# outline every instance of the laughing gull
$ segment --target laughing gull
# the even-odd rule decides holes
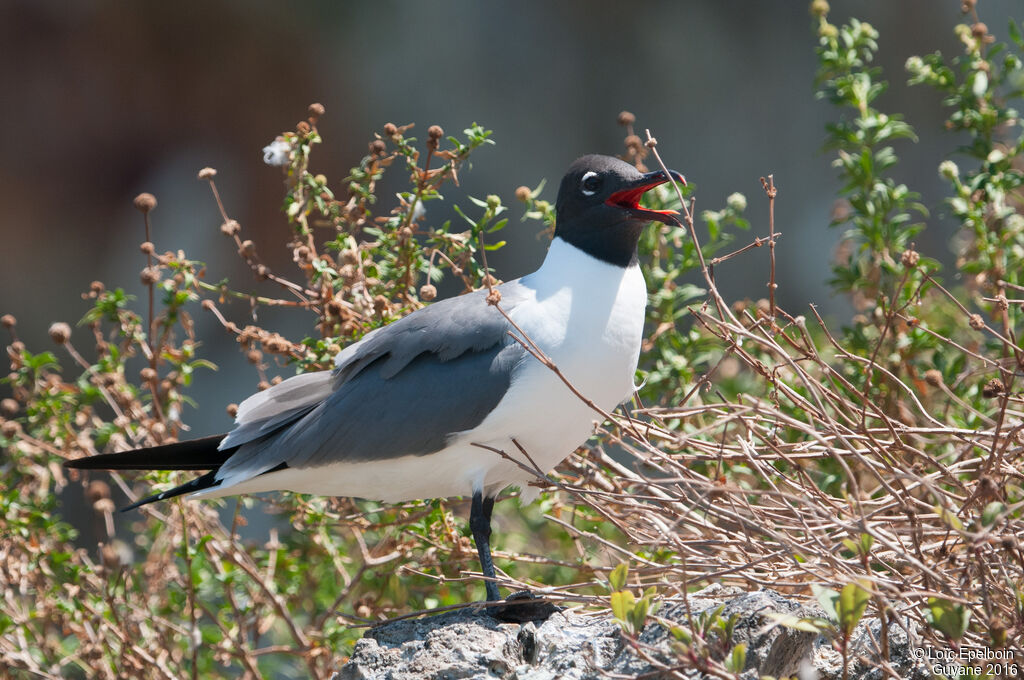
[[[495,496],[508,485],[519,485],[527,497],[537,493],[528,486],[534,464],[545,472],[558,464],[592,434],[599,414],[572,392],[554,372],[526,349],[520,331],[553,362],[575,388],[607,413],[632,395],[642,339],[647,293],[636,255],[641,230],[652,221],[679,224],[674,212],[643,209],[638,201],[646,191],[671,179],[686,183],[676,171],[643,173],[618,158],[591,154],[575,161],[561,181],[556,204],[556,230],[544,263],[535,273],[498,285],[500,304],[518,330],[488,300],[487,289],[433,303],[371,333],[338,353],[333,370],[299,374],[240,403],[234,429],[224,435],[67,461],[67,467],[91,469],[206,470],[210,472],[169,490],[144,498],[126,509],[188,493],[192,499],[281,490],[392,502],[472,494],[470,524],[484,576],[488,601],[500,600],[489,544]]]

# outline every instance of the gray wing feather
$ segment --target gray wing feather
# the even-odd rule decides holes
[[[344,351],[343,360],[333,373],[331,393],[310,405],[292,394],[291,409],[238,427],[228,435],[244,445],[218,470],[217,478],[244,471],[252,476],[286,463],[291,467],[308,467],[339,461],[363,461],[432,453],[444,448],[450,435],[478,426],[503,397],[515,368],[528,354],[508,333],[512,328],[501,314],[486,302],[486,291],[479,291],[433,304],[376,331]],[[503,308],[510,309],[527,294],[516,281],[501,286]]]

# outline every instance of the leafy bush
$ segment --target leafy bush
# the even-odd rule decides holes
[[[952,191],[945,207],[960,223],[956,272],[946,273],[913,245],[930,214],[898,174],[896,142],[915,139],[909,122],[874,107],[886,85],[872,63],[879,35],[865,22],[831,23],[826,1],[811,4],[818,38],[819,94],[839,111],[826,135],[842,185],[836,224],[846,228],[831,284],[852,299],[858,313],[838,332],[819,317],[789,314],[769,300],[726,302],[714,278],[738,262],[788,245],[775,234],[770,211],[786,190],[765,178],[767,220],[746,217],[747,199],[735,193],[723,208],[701,213],[709,238],[697,243],[693,196],[662,187],[648,195],[651,207],[683,210],[683,227],[647,230],[639,248],[651,295],[638,398],[540,485],[548,492],[537,505],[500,513],[520,529],[502,534],[499,562],[517,577],[506,585],[538,587],[551,599],[609,606],[631,642],[660,605],[710,582],[769,588],[823,602],[827,618],[786,623],[829,633],[846,659],[853,626],[866,615],[884,622],[873,662],[889,658],[889,628],[917,624],[929,644],[1019,648],[1024,614],[1023,532],[1024,412],[1018,382],[1024,366],[1020,337],[1024,286],[1024,217],[1020,213],[1024,137],[1015,108],[1024,78],[1020,27],[1010,24],[1011,45],[996,43],[967,1],[971,23],[956,27],[964,53],[951,61],[938,54],[907,59],[910,81],[943,93],[951,130],[968,132],[971,144],[938,168]],[[199,308],[218,316],[267,386],[268,360],[290,363],[302,371],[327,367],[338,348],[433,299],[443,278],[469,291],[490,281],[480,250],[499,247],[507,209],[496,196],[469,200],[457,224],[436,224],[424,206],[439,198],[491,134],[475,124],[454,138],[431,126],[422,144],[407,126],[386,125],[336,194],[327,178],[310,169],[323,109],[313,104],[309,118],[266,149],[268,162],[281,163],[288,179],[284,207],[296,278],[270,271],[222,205],[222,227],[268,295],[208,281],[204,266],[179,251],[158,252],[149,239],[154,197],[136,199],[147,228],[144,312],[122,291],[94,282],[83,322],[96,344],[90,359],[71,342],[71,327],[56,323],[49,332],[71,363],[23,346],[8,315],[11,399],[3,400],[2,575],[8,586],[0,619],[0,668],[50,677],[179,676],[232,672],[279,677],[326,676],[362,630],[350,626],[420,609],[464,603],[483,589],[460,571],[476,565],[468,529],[453,517],[462,500],[423,501],[396,506],[285,494],[225,501],[147,505],[133,524],[130,543],[113,534],[111,490],[97,475],[82,481],[104,541],[97,550],[74,548],[75,531],[60,515],[55,492],[69,484],[60,461],[105,450],[157,444],[182,436],[191,376],[207,367],[191,319]],[[731,643],[731,623],[714,615],[671,628],[683,665],[738,678],[746,650]],[[229,320],[261,305],[287,307],[309,315],[317,335],[294,341],[254,323]],[[555,216],[542,184],[517,190],[527,220],[550,232]],[[292,525],[260,542],[240,540],[239,530],[255,505]],[[625,158],[639,165],[661,163],[654,142],[637,136],[626,113]],[[379,179],[388,172],[407,175],[408,187],[391,202],[378,194]],[[179,473],[147,473],[141,481],[161,489],[183,481]],[[736,232],[751,226],[763,235],[728,253]],[[704,288],[680,282],[691,271],[699,272]],[[199,172],[217,197],[212,168]],[[120,475],[112,476],[127,495],[136,492]]]

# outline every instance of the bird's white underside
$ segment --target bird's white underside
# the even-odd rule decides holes
[[[508,393],[478,427],[451,437],[448,447],[433,454],[358,462],[341,462],[309,468],[290,468],[253,477],[227,476],[220,485],[197,493],[192,497],[216,497],[241,493],[282,490],[328,495],[357,497],[388,502],[465,495],[479,490],[492,494],[509,485],[521,485],[526,496],[536,495],[524,484],[535,476],[495,453],[473,445],[483,444],[499,449],[530,467],[512,440],[518,441],[542,471],[549,471],[586,440],[602,417],[571,392],[554,372],[529,355],[516,369]],[[630,396],[641,344],[647,291],[639,266],[624,268],[605,263],[556,238],[541,268],[518,281],[530,294],[510,312],[510,316],[553,361],[577,390],[608,412]],[[240,406],[239,420],[259,414],[266,402],[257,395]],[[299,376],[290,380],[308,380],[315,391],[325,389],[312,378]]]

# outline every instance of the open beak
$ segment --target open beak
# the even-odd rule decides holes
[[[658,170],[644,174],[638,179],[626,188],[614,193],[606,200],[606,204],[624,209],[639,219],[651,221],[657,221],[667,224],[680,225],[679,221],[675,216],[679,212],[672,210],[653,210],[640,207],[639,202],[644,193],[655,187],[664,183],[671,179],[684,185],[688,184],[683,175],[673,170],[668,171],[668,177],[662,170]]]

